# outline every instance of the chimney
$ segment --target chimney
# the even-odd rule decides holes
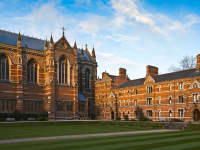
[[[124,68],[119,68],[119,77],[126,77],[126,69]]]
[[[196,71],[199,72],[200,70],[200,55],[199,53],[196,57]]]
[[[149,65],[147,65],[146,68],[146,76],[151,75],[153,77],[157,76],[158,74],[158,67],[153,66]]]

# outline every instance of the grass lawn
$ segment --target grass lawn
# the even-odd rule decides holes
[[[67,135],[87,134],[96,133],[104,133],[113,132],[128,131],[141,130],[160,129],[165,124],[161,123],[141,122],[140,123],[136,122],[127,122],[105,121],[66,121],[64,122],[36,122],[14,123],[0,123],[0,140],[9,139],[25,138],[36,137],[60,136]]]
[[[8,144],[4,144],[0,145],[0,149],[3,150],[38,150],[199,150],[200,148],[200,131],[195,131],[189,130],[187,131],[181,131],[164,133],[152,134],[147,134],[129,135],[125,136],[105,137],[100,137],[80,139],[66,140],[49,141],[43,142],[30,142],[26,143]]]

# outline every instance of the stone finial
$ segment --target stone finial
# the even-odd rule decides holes
[[[92,57],[95,58],[96,58],[96,56],[94,47],[93,45],[92,53]]]
[[[18,37],[18,41],[21,41],[21,35],[19,31]]]
[[[54,45],[52,34],[51,33],[50,44],[49,45],[50,49],[53,49]]]
[[[77,45],[75,40],[73,48],[76,49],[77,49]]]
[[[17,46],[20,50],[21,46],[21,36],[20,31],[17,38]]]
[[[47,40],[45,40],[44,45],[44,49],[48,49],[48,44]]]

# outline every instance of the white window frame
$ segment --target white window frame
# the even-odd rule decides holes
[[[154,100],[151,98],[147,98],[147,106],[152,106],[152,102]]]
[[[184,104],[184,95],[179,95],[178,98],[178,102],[182,104],[183,102]],[[180,97],[182,97],[182,101],[180,101]]]
[[[158,92],[162,91],[161,90],[161,85],[159,85],[158,88]]]
[[[169,84],[169,91],[172,91],[172,84]]]
[[[172,117],[172,110],[169,110],[169,117]]]
[[[199,101],[199,97],[198,93],[193,93],[193,101],[194,103],[198,103]]]
[[[136,108],[138,104],[137,103],[137,99],[135,99],[134,101],[134,105]]]
[[[170,96],[169,99],[169,104],[172,104],[172,96]]]
[[[183,82],[179,82],[179,90],[183,90],[184,88],[184,83]]]
[[[180,117],[184,117],[184,109],[178,109],[178,116]],[[180,112],[181,112],[181,113],[180,114]]]
[[[159,96],[158,99],[158,105],[162,104],[161,103],[161,96]]]

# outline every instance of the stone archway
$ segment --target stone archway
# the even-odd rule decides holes
[[[200,119],[200,111],[197,109],[195,109],[193,113],[193,120],[195,121],[199,121]]]
[[[114,120],[114,112],[112,110],[111,115],[111,120]]]

